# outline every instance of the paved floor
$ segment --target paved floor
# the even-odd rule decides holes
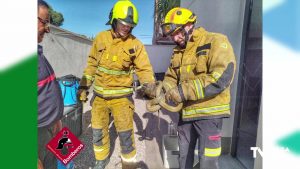
[[[135,112],[134,116],[135,126],[135,138],[137,153],[138,167],[141,169],[164,169],[162,154],[162,135],[167,134],[168,123],[172,120],[176,123],[178,119],[178,114],[162,111],[158,114],[159,113],[150,113],[146,111],[145,106],[145,101],[141,98],[135,98]],[[95,161],[92,146],[92,132],[90,124],[91,112],[88,103],[84,105],[83,124],[83,133],[79,138],[85,146],[84,150],[74,159],[76,169],[91,169]],[[122,169],[121,165],[119,140],[118,138],[112,121],[110,125],[111,151],[111,155],[110,162],[106,168],[107,169]],[[225,155],[220,158],[220,163],[221,169],[244,169],[239,163],[229,155]]]

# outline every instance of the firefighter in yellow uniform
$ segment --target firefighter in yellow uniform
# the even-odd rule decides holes
[[[109,161],[110,145],[109,132],[109,117],[111,112],[114,119],[114,123],[120,140],[122,164],[122,168],[134,168],[136,156],[136,151],[134,137],[133,120],[134,106],[132,98],[133,88],[133,72],[137,75],[141,84],[142,84],[146,95],[155,88],[155,83],[154,74],[144,46],[138,39],[131,34],[132,29],[138,24],[138,13],[136,8],[129,0],[119,0],[114,6],[110,13],[108,24],[112,26],[112,29],[105,31],[99,33],[93,42],[87,61],[87,67],[85,68],[78,92],[78,96],[80,100],[85,101],[86,99],[87,91],[92,84],[93,86],[94,95],[91,101],[92,109],[92,116],[91,120],[93,135],[93,145],[96,161],[95,169],[104,169]]]
[[[177,45],[173,51],[173,55],[171,59],[171,63],[165,75],[163,86],[166,93],[166,100],[176,103],[184,102],[178,125],[179,144],[180,156],[179,162],[181,169],[193,169],[194,152],[197,139],[199,140],[199,147],[200,169],[218,169],[218,158],[221,153],[221,138],[222,118],[230,117],[230,85],[233,79],[235,70],[235,58],[233,48],[225,35],[209,32],[202,27],[194,28],[196,21],[196,16],[188,9],[176,7],[172,9],[168,12],[162,25],[161,25],[164,35],[170,36]]]

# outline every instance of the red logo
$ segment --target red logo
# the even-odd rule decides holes
[[[81,151],[84,147],[80,140],[78,140],[76,136],[66,127],[64,127],[47,145],[48,150],[49,150],[65,165],[66,165]]]

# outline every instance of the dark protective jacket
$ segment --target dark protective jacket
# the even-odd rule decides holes
[[[61,90],[57,81],[56,80],[55,74],[52,67],[47,60],[43,54],[43,51],[42,46],[38,45],[38,100],[38,127],[48,127],[58,120],[60,120],[63,115],[63,108],[64,110],[63,100],[61,92]]]

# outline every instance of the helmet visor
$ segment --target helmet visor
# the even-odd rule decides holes
[[[171,23],[166,23],[161,25],[163,35],[165,36],[169,36],[170,35],[174,32],[182,28],[182,25],[178,25]]]
[[[124,21],[121,19],[117,19],[117,21],[118,23],[132,27],[135,27],[135,25],[128,22]]]

